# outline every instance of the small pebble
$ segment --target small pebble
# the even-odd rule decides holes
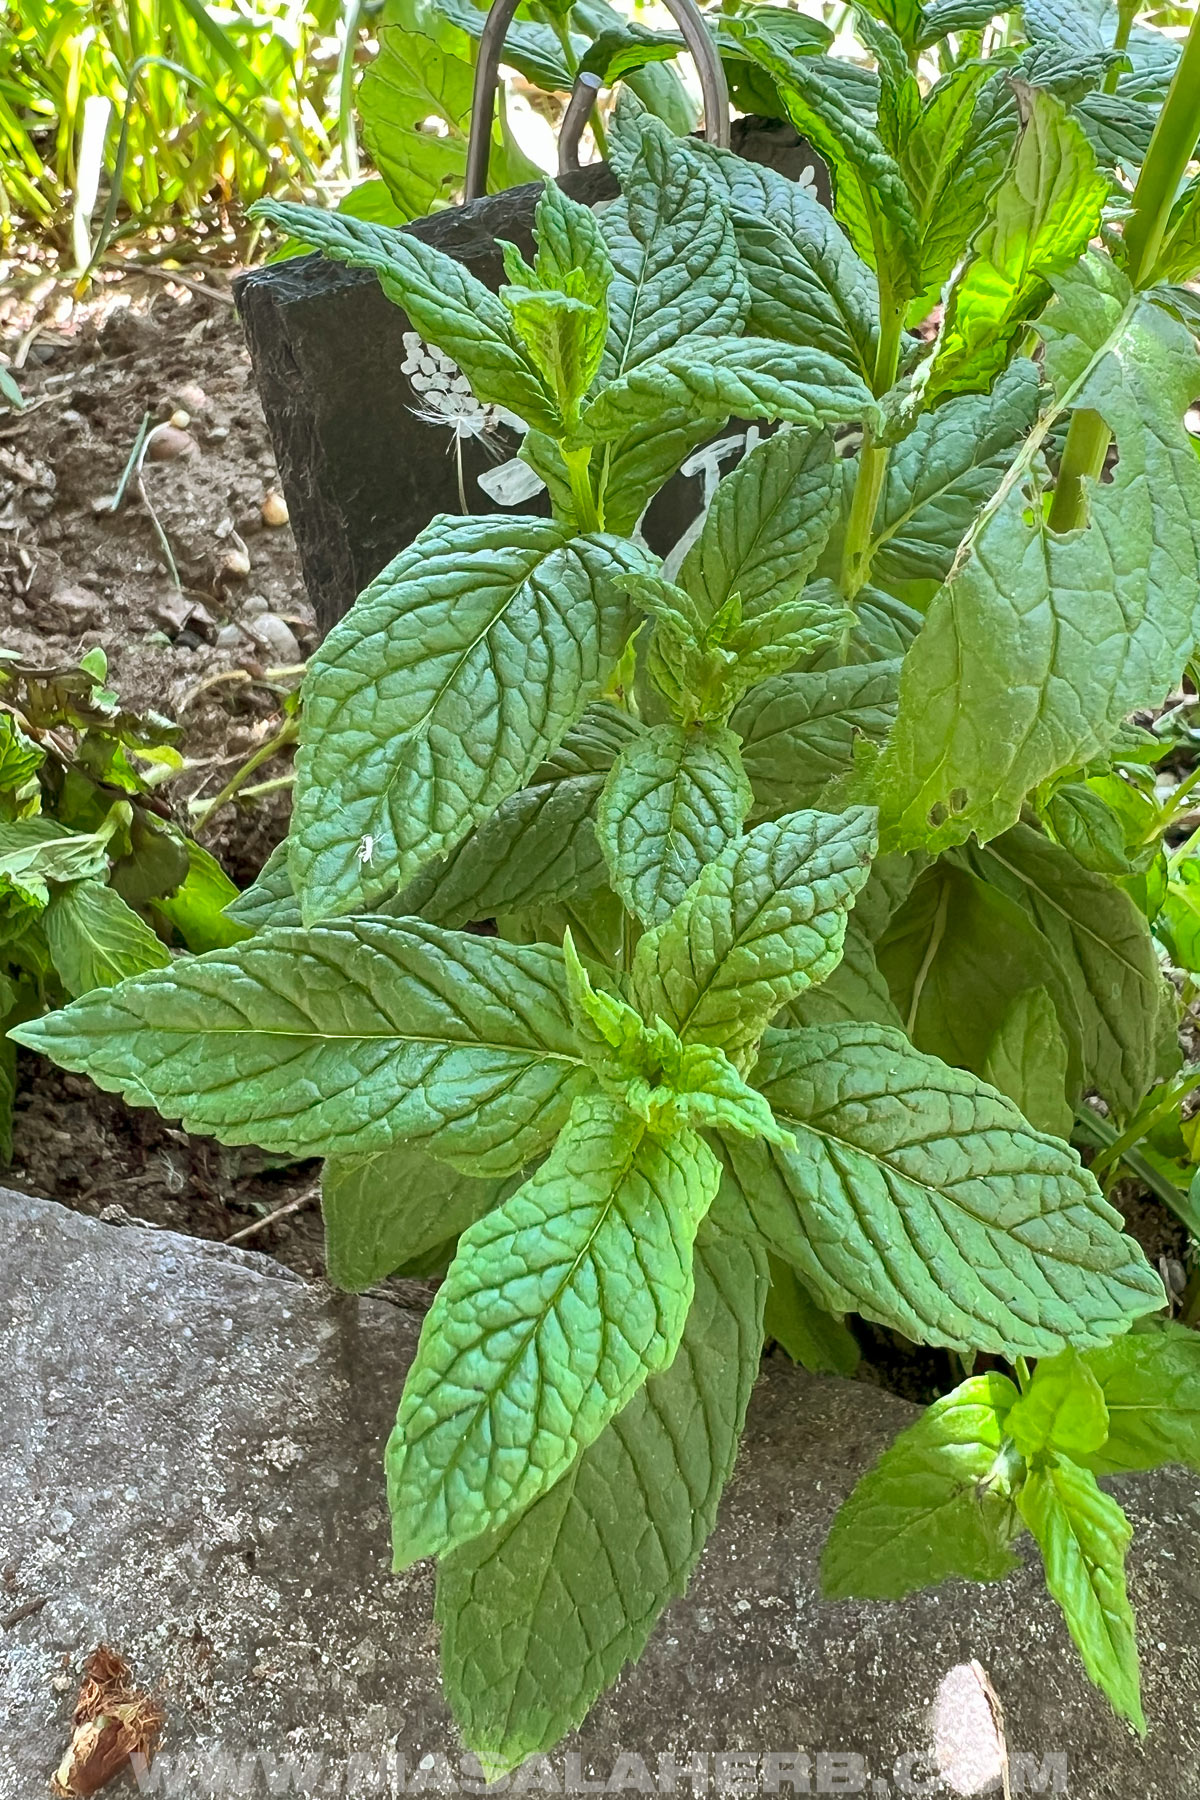
[[[239,610],[244,619],[249,620],[266,614],[271,610],[268,602],[262,595],[255,593],[249,593],[242,599]]]
[[[238,651],[243,648],[246,642],[246,635],[237,624],[229,623],[218,628],[214,642],[217,650]]]
[[[185,382],[174,390],[174,397],[181,407],[185,407],[194,413],[203,410],[207,404],[207,395],[201,386],[192,382]]]
[[[266,495],[263,501],[261,510],[264,523],[271,527],[282,527],[290,522],[287,504],[283,496],[278,490],[272,489]]]
[[[158,427],[150,434],[147,447],[147,456],[154,461],[173,460],[193,452],[197,447],[195,441],[188,432],[169,423]]]
[[[241,580],[247,577],[251,568],[251,560],[245,546],[239,542],[226,551],[221,560],[219,578],[223,580]]]
[[[178,430],[185,431],[191,422],[191,415],[186,409],[178,408],[171,414],[170,424]]]
[[[247,630],[256,643],[277,663],[283,665],[294,665],[302,661],[302,653],[297,639],[286,622],[273,613],[268,612],[250,621]]]

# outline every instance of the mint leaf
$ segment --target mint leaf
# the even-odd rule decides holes
[[[1093,1474],[1071,1462],[1060,1460],[1031,1473],[1016,1498],[1020,1512],[1042,1551],[1048,1589],[1059,1604],[1090,1679],[1106,1693],[1116,1712],[1145,1734],[1134,1618],[1126,1590],[1124,1558],[1133,1530],[1117,1502],[1099,1489]]]
[[[289,866],[308,921],[333,913],[361,911],[407,882],[528,781],[604,685],[624,645],[631,623],[627,599],[613,584],[617,574],[645,565],[644,552],[610,537],[571,538],[555,523],[515,514],[475,519],[438,518],[376,578],[314,656],[306,680]]]
[[[632,991],[644,1014],[663,1016],[683,1038],[716,1044],[736,1062],[750,1054],[768,1021],[779,1008],[830,973],[840,958],[847,911],[867,878],[874,849],[874,816],[870,809],[854,808],[840,817],[801,811],[756,827],[709,864],[671,915],[639,941],[633,966]]]
[[[132,811],[126,803],[116,802],[96,832],[75,831],[51,818],[40,815],[0,824],[0,916],[9,909],[42,911],[50,900],[50,885],[108,877],[111,841],[117,833],[128,829]]]
[[[509,1196],[516,1186],[516,1178],[481,1180],[460,1173],[403,1144],[362,1157],[346,1156],[328,1158],[322,1174],[321,1204],[324,1221],[327,1277],[336,1287],[360,1293],[408,1265],[416,1265]]]
[[[706,622],[714,618],[735,594],[740,598],[742,619],[748,622],[797,600],[824,547],[836,515],[839,490],[832,438],[826,433],[809,434],[794,430],[777,433],[755,447],[718,486],[698,539],[683,560],[677,581],[695,599]]]
[[[551,1490],[510,1523],[454,1551],[439,1563],[437,1613],[442,1631],[442,1679],[465,1741],[494,1775],[551,1746],[583,1719],[594,1700],[643,1649],[665,1605],[683,1591],[716,1518],[720,1495],[732,1468],[748,1400],[758,1371],[766,1278],[760,1250],[720,1229],[712,1215],[701,1226],[695,1243],[695,1295],[673,1363],[647,1381]]]
[[[845,1322],[824,1310],[790,1266],[777,1257],[769,1257],[770,1286],[764,1318],[765,1335],[776,1342],[793,1362],[811,1372],[852,1376],[860,1365],[861,1353],[857,1340]]]
[[[1068,1053],[1066,1041],[1048,988],[1041,985],[1017,994],[1009,1005],[988,1048],[981,1075],[1014,1102],[1035,1129],[1066,1140],[1072,1133],[1074,1114],[1069,1098]]]
[[[554,400],[532,366],[502,301],[458,262],[409,233],[330,211],[266,199],[256,202],[254,212],[334,260],[375,271],[387,297],[403,308],[423,340],[443,350],[466,376],[477,399],[511,409],[531,427],[557,435],[563,425]]]
[[[124,979],[170,963],[169,951],[152,928],[103,881],[83,880],[55,888],[43,919],[52,965],[67,992],[75,997],[97,988],[108,988]]]
[[[931,605],[924,628],[905,663],[896,731],[875,773],[889,842],[938,849],[975,835],[986,841],[1016,822],[1026,794],[1043,780],[1101,756],[1122,722],[1140,707],[1157,706],[1176,680],[1197,636],[1196,595],[1200,587],[1200,469],[1182,423],[1200,372],[1194,343],[1184,327],[1129,285],[1109,261],[1094,255],[1069,276],[1056,278],[1060,296],[1046,309],[1040,328],[1047,341],[1047,368],[1058,396],[968,536],[953,575]],[[1091,525],[1061,537],[1044,523],[1041,501],[1021,490],[1038,444],[1068,401],[1099,411],[1116,432],[1119,459],[1111,480],[1090,490]]]
[[[623,747],[600,797],[595,828],[614,886],[629,909],[648,927],[662,922],[709,863],[738,836],[752,797],[735,734],[722,726],[710,725],[661,725]]]
[[[1044,1451],[1060,1451],[1075,1459],[1099,1449],[1108,1435],[1109,1419],[1102,1388],[1086,1357],[1071,1348],[1053,1357],[1039,1360],[1029,1389],[1017,1400],[1008,1416],[1007,1428],[1022,1456],[1030,1461]]]
[[[447,856],[429,864],[388,910],[418,913],[438,923],[459,926],[532,905],[565,900],[603,885],[608,875],[594,829],[596,804],[617,754],[640,736],[632,716],[604,703],[591,707],[519,792],[507,799]]]
[[[693,1132],[658,1140],[619,1102],[593,1093],[579,1097],[549,1158],[518,1192],[468,1230],[426,1321],[388,1449],[388,1480],[397,1568],[501,1528],[558,1480],[651,1374],[668,1367],[676,1353],[693,1296],[692,1249],[695,1233],[720,1183],[717,1159]]]
[[[1110,1429],[1103,1445],[1080,1459],[1097,1475],[1117,1474],[1177,1463],[1200,1470],[1200,1333],[1178,1324],[1163,1321],[1156,1329],[1139,1332],[1087,1353],[1085,1362],[1102,1389]]]
[[[769,1036],[753,1075],[781,1124],[797,1136],[797,1151],[725,1141],[734,1180],[773,1251],[790,1261],[831,1311],[857,1311],[917,1341],[1013,1356],[1051,1354],[1068,1342],[1089,1346],[1124,1331],[1133,1319],[1164,1304],[1161,1284],[1072,1150],[1034,1132],[1012,1104],[973,1076],[915,1051],[901,1033],[880,1025],[847,1023]]]
[[[562,954],[557,948],[512,945],[409,920],[357,919],[301,931],[273,929],[230,949],[179,962],[85,997],[65,1009],[18,1027],[17,1039],[70,1069],[87,1073],[101,1087],[233,1145],[250,1143],[296,1156],[372,1152],[404,1139],[480,1176],[512,1174],[547,1148],[576,1094],[590,1085],[565,1008]]]
[[[199,953],[236,943],[249,934],[249,927],[236,923],[228,909],[242,897],[215,857],[190,838],[187,842],[188,871],[183,883],[171,894],[153,900],[154,911],[172,925],[190,952]]]
[[[301,926],[302,920],[288,868],[288,844],[286,838],[272,850],[254,882],[224,908],[225,916],[252,933],[272,926]]]
[[[1010,1491],[1011,1476],[1004,1457],[1005,1418],[1018,1395],[1013,1383],[997,1372],[971,1378],[927,1408],[915,1425],[903,1432],[860,1481],[838,1511],[821,1557],[822,1592],[833,1598],[893,1599],[956,1576],[984,1582],[1000,1580],[1020,1565],[1009,1547],[1016,1522]]]
[[[827,782],[851,770],[855,743],[860,738],[881,744],[894,721],[900,663],[893,660],[846,666],[821,672],[794,672],[777,675],[759,684],[743,699],[732,716],[731,727],[742,738],[742,758],[760,811],[775,811],[788,806],[816,804]]]

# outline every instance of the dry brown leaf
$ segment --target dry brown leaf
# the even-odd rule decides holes
[[[108,1646],[101,1646],[88,1657],[73,1719],[74,1731],[70,1745],[52,1781],[50,1790],[57,1800],[73,1800],[96,1793],[128,1768],[135,1753],[149,1766],[166,1716],[156,1701],[133,1685],[131,1670],[122,1657]]]

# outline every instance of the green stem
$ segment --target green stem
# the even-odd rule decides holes
[[[876,442],[872,428],[867,425],[864,434],[844,541],[841,569],[841,586],[845,598],[852,601],[867,579],[873,547],[872,541],[874,521],[886,473],[889,451],[887,446]],[[880,278],[880,327],[872,386],[877,397],[887,392],[896,380],[903,337],[903,306],[892,298],[888,284]]]
[[[1119,0],[1118,21],[1114,37],[1113,48],[1117,51],[1124,51],[1127,46],[1132,26],[1137,14],[1139,0]],[[1121,70],[1119,64],[1114,64],[1107,73],[1103,85],[1103,92],[1110,95],[1115,93]]]
[[[193,833],[198,835],[214,814],[242,791],[251,774],[281,751],[297,742],[299,735],[299,719],[293,717],[286,720],[277,733],[249,756],[220,791],[208,803],[191,802],[188,810],[195,809],[191,824]]]
[[[1027,1392],[1032,1379],[1027,1360],[1024,1356],[1018,1356],[1015,1360],[1014,1366],[1017,1376],[1019,1385],[1022,1393]]]
[[[1125,269],[1135,290],[1149,284],[1180,183],[1200,136],[1200,11],[1194,19],[1166,99],[1161,111],[1131,200],[1131,213],[1124,229]],[[1082,409],[1073,415],[1048,521],[1051,529],[1063,533],[1085,523],[1087,483],[1100,478],[1111,434],[1099,414]]]
[[[591,451],[589,446],[574,450],[561,449],[567,471],[574,502],[579,530],[584,533],[602,530],[602,522],[590,478]]]

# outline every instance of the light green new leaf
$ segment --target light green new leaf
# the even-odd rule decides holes
[[[606,881],[607,873],[594,828],[595,807],[616,756],[641,735],[631,715],[605,703],[590,708],[530,779],[528,785],[506,800],[446,857],[428,865],[387,910],[416,913],[443,925],[460,926],[532,905],[558,902],[595,889]]]
[[[631,624],[630,605],[613,578],[649,562],[631,543],[600,535],[573,539],[552,522],[519,515],[436,519],[371,584],[313,657],[306,680],[289,865],[307,919],[364,909],[412,880],[433,857],[448,850],[528,781],[602,689],[624,646]]]
[[[701,1139],[689,1132],[658,1140],[622,1104],[596,1093],[579,1097],[553,1151],[535,1175],[506,1202],[468,1230],[425,1323],[386,1456],[397,1568],[497,1530],[556,1482],[648,1378],[668,1366],[676,1353],[693,1296],[692,1250],[696,1231],[719,1186],[719,1163]]]
[[[39,815],[0,824],[0,916],[11,907],[41,911],[50,899],[50,885],[107,877],[112,837],[129,825],[131,814],[128,804],[117,801],[95,833],[75,831],[46,816]]]
[[[1101,1386],[1110,1426],[1104,1445],[1080,1459],[1097,1475],[1118,1474],[1178,1463],[1200,1471],[1200,1333],[1169,1321],[1155,1329],[1139,1332],[1087,1353],[1086,1364]]]
[[[1009,1412],[1007,1428],[1022,1456],[1031,1461],[1045,1450],[1060,1451],[1076,1459],[1097,1450],[1107,1437],[1110,1422],[1102,1389],[1088,1359],[1072,1347],[1051,1358],[1039,1359],[1031,1385]]]
[[[677,581],[696,600],[706,624],[736,595],[740,598],[742,619],[746,622],[788,605],[799,596],[824,547],[836,515],[839,494],[838,469],[831,436],[794,430],[778,432],[755,447],[718,485],[700,535],[683,560]]]
[[[1018,1392],[1005,1376],[991,1373],[972,1378],[930,1406],[913,1426],[904,1431],[858,1483],[836,1516],[821,1557],[821,1590],[831,1598],[893,1599],[953,1577],[986,1582],[1000,1580],[1020,1565],[1009,1547],[1017,1525],[1002,1448],[1006,1416]]]
[[[1057,278],[1061,296],[1045,311],[1040,326],[1058,399],[969,533],[952,577],[930,605],[926,624],[905,661],[896,729],[876,772],[885,833],[895,847],[943,848],[974,834],[986,841],[1016,822],[1027,792],[1046,779],[1099,757],[1130,712],[1158,705],[1176,682],[1200,632],[1200,465],[1181,421],[1197,390],[1200,362],[1188,331],[1145,296],[1134,295],[1111,261],[1094,255],[1068,277]],[[1021,483],[1046,432],[1068,403],[1096,409],[1115,430],[1119,459],[1112,478],[1090,491],[1090,525],[1061,537],[1044,522],[1040,497],[1025,494]]]
[[[39,745],[25,735],[9,713],[0,713],[0,803],[6,803],[9,796],[17,794],[28,785],[45,759],[45,752]]]
[[[552,1489],[512,1522],[443,1557],[438,1570],[437,1615],[442,1631],[442,1668],[447,1694],[465,1740],[493,1774],[509,1769],[529,1755],[549,1749],[584,1717],[597,1696],[640,1654],[666,1604],[683,1591],[714,1523],[722,1490],[731,1470],[761,1351],[765,1271],[760,1249],[718,1228],[714,1215],[701,1225],[695,1247],[695,1295],[673,1363],[647,1381]]]
[[[918,605],[924,604],[950,575],[953,559],[982,506],[991,498],[1037,417],[1039,380],[1035,364],[1022,357],[999,377],[990,395],[960,395],[921,416],[912,432],[891,451],[873,529],[873,546],[870,557],[871,578],[892,593],[915,598]]]
[[[660,121],[644,114],[640,117],[640,150],[623,182],[623,198],[604,210],[599,224],[616,272],[608,293],[609,329],[601,374],[610,382],[670,349],[700,347],[704,339],[726,339],[740,331],[748,303],[746,281],[741,271],[731,222],[709,174]]]
[[[513,1174],[547,1148],[576,1095],[591,1084],[565,1006],[562,951],[548,946],[520,946],[411,921],[362,918],[304,930],[273,929],[232,948],[190,958],[82,998],[63,1010],[23,1025],[15,1036],[66,1068],[89,1074],[98,1085],[220,1140],[303,1156],[369,1152],[405,1139],[474,1174]]]
[[[153,902],[154,910],[174,927],[190,952],[199,953],[236,943],[249,934],[253,927],[237,923],[230,908],[241,899],[238,890],[214,856],[190,838],[187,843],[188,873],[182,885],[170,896],[158,898]]]
[[[168,964],[172,958],[156,932],[106,884],[97,880],[84,880],[55,888],[43,919],[51,960],[66,991],[76,997],[97,988],[108,988],[125,979]]]
[[[753,1075],[780,1123],[797,1135],[797,1151],[725,1140],[734,1179],[771,1248],[791,1262],[831,1311],[857,1311],[917,1341],[1011,1356],[1052,1354],[1068,1342],[1087,1345],[1105,1341],[1163,1303],[1162,1285],[1075,1153],[1062,1143],[1034,1132],[1012,1103],[973,1076],[914,1050],[902,1033],[879,1025],[844,1023],[770,1035]]]
[[[638,942],[631,986],[645,1016],[662,1016],[684,1038],[716,1044],[737,1064],[749,1056],[774,1012],[833,971],[840,959],[847,914],[868,876],[875,845],[875,819],[871,809],[853,808],[839,816],[800,811],[757,826],[708,865],[671,915]]]
[[[1133,1531],[1118,1503],[1099,1488],[1092,1473],[1070,1461],[1059,1461],[1031,1473],[1017,1496],[1020,1512],[1042,1551],[1047,1587],[1060,1606],[1089,1678],[1107,1695],[1117,1713],[1130,1721],[1143,1736],[1146,1728],[1142,1710],[1135,1621],[1126,1590],[1124,1559]]]
[[[1006,1011],[988,1049],[981,1072],[983,1078],[1011,1099],[1036,1130],[1064,1139],[1070,1138],[1075,1113],[1069,1099],[1068,1048],[1051,995],[1045,986],[1027,988],[1015,996]]]
[[[628,428],[673,410],[690,410],[693,417],[719,421],[733,414],[748,419],[774,419],[814,429],[833,422],[878,420],[878,408],[863,378],[824,351],[757,338],[695,338],[689,345],[662,351],[604,387],[584,407],[580,427],[584,440],[594,442],[620,437]]]
[[[878,292],[874,271],[860,258],[830,213],[807,190],[774,170],[697,140],[687,146],[713,175],[732,209],[735,238],[751,296],[745,329],[752,335],[823,349],[872,380],[878,331]]]
[[[520,1177],[484,1180],[463,1174],[408,1146],[401,1145],[363,1157],[330,1157],[322,1171],[321,1204],[325,1230],[326,1274],[335,1287],[359,1293],[403,1268],[422,1268],[425,1260],[512,1193]]]
[[[613,767],[598,804],[595,829],[614,887],[631,911],[647,926],[660,925],[704,869],[738,836],[752,798],[735,733],[720,725],[660,725],[625,745]]]
[[[499,298],[460,263],[409,233],[325,210],[270,200],[257,201],[252,211],[334,260],[375,271],[386,296],[403,309],[422,338],[444,351],[468,379],[477,399],[511,409],[531,427],[557,435],[563,425],[554,401],[519,340],[510,313]]]
[[[987,222],[973,240],[971,257],[951,289],[928,380],[929,394],[986,387],[1004,366],[1027,321],[1049,297],[1048,277],[1071,268],[1097,231],[1110,186],[1084,134],[1064,103],[1048,92],[1018,88],[1018,100],[1024,116],[1012,169],[991,197]]]
[[[895,718],[900,662],[890,661],[850,665],[825,671],[783,673],[759,684],[740,702],[730,723],[742,740],[742,758],[754,792],[756,809],[763,812],[817,803],[826,782],[851,770],[854,744],[860,738],[882,744]]]

